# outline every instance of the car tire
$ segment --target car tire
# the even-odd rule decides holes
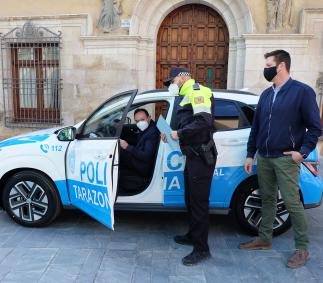
[[[54,184],[46,175],[30,170],[25,170],[17,173],[10,177],[6,183],[3,190],[2,195],[3,204],[4,208],[10,217],[18,224],[29,227],[42,227],[51,223],[58,215],[60,213],[61,207],[60,201]]]
[[[250,234],[254,235],[258,235],[258,231],[259,225],[261,221],[261,200],[258,183],[256,179],[252,179],[243,184],[239,187],[234,200],[233,205],[233,209],[234,215],[240,227]],[[273,225],[273,234],[278,235],[283,233],[291,227],[291,223],[290,216],[286,209],[280,193],[278,191],[277,207],[277,211],[275,221]]]

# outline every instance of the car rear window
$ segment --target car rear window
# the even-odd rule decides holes
[[[252,108],[245,104],[235,101],[229,100],[215,99],[215,103],[213,109],[214,123],[217,130],[230,130],[239,129],[243,128],[250,127],[252,123],[254,111]]]

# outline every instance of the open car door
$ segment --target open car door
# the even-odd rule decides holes
[[[119,140],[124,122],[125,122],[127,114],[137,93],[137,89],[114,96],[101,105],[97,110],[93,112],[80,128],[75,140],[71,142],[67,151],[66,161],[67,183],[70,200],[73,205],[83,211],[112,230],[114,226],[114,213],[113,209],[116,197],[118,182]]]

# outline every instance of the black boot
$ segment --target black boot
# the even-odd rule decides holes
[[[210,258],[211,256],[210,252],[209,251],[205,251],[201,252],[193,250],[189,255],[185,256],[182,260],[183,265],[190,266],[197,264],[200,262],[204,261]]]
[[[191,235],[187,233],[188,234],[182,235],[177,235],[174,237],[174,241],[178,244],[185,245],[193,245],[193,243]]]

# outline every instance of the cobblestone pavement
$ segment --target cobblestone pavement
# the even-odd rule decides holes
[[[304,282],[308,283],[323,282],[323,206],[306,211],[309,224],[310,242],[310,259],[305,267],[292,271],[285,266],[287,259],[293,250],[293,234],[291,230],[273,240],[273,250],[247,252],[236,249],[240,242],[249,239],[236,225],[230,216],[211,215],[209,243],[213,257],[208,261],[195,267],[186,267],[181,264],[181,258],[191,251],[190,247],[176,245],[172,239],[175,234],[185,232],[186,224],[186,215],[182,213],[148,213],[118,212],[115,217],[116,221],[115,231],[110,231],[81,212],[76,210],[64,211],[58,219],[48,227],[37,229],[21,227],[10,220],[4,212],[0,210],[0,282],[121,282],[170,282],[174,283],[199,282],[219,282],[223,283],[232,282]]]

